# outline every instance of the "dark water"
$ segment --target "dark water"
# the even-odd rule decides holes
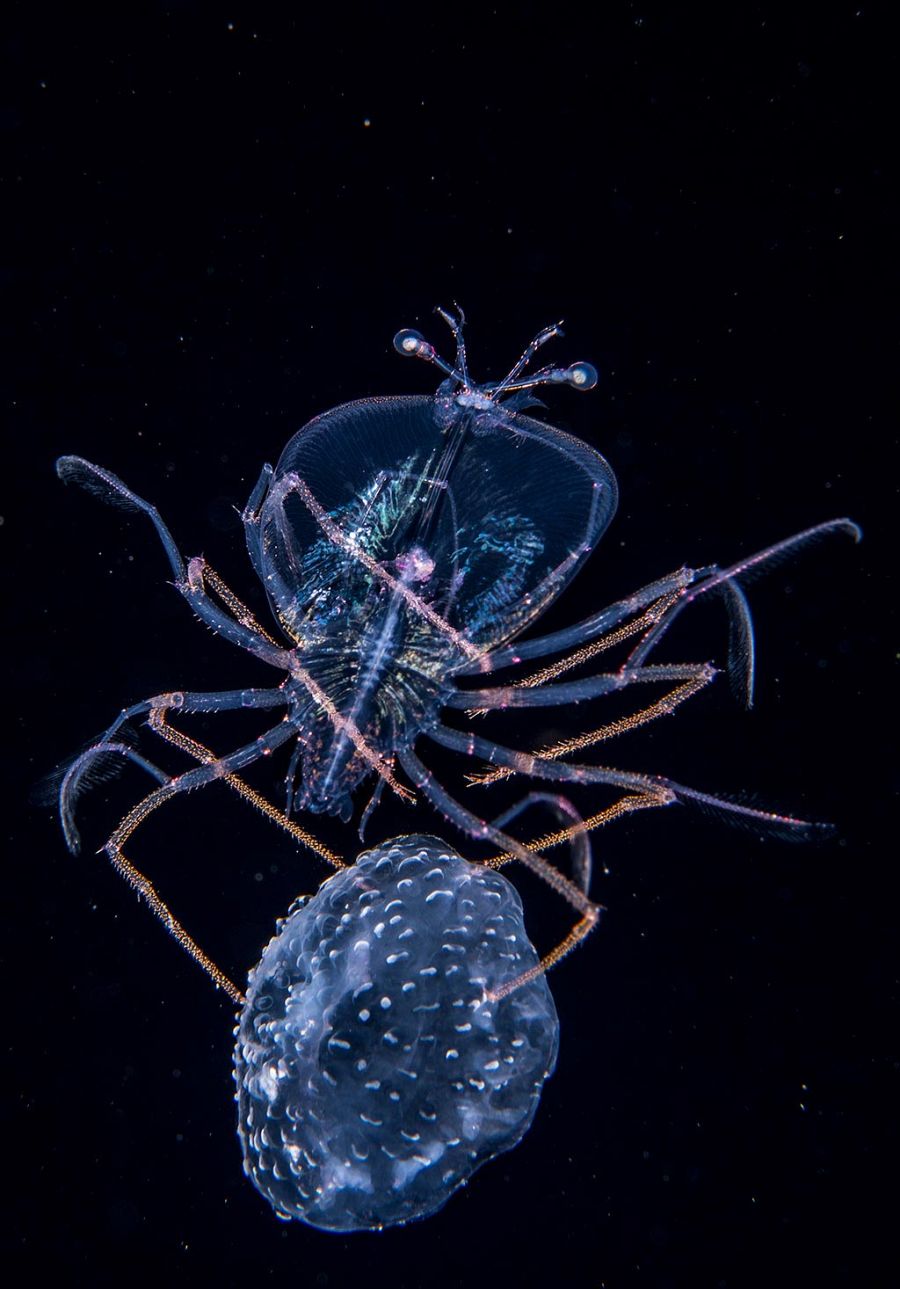
[[[6,1098],[7,1263],[64,1270],[65,1283],[89,1283],[123,1267],[198,1284],[455,1285],[571,1278],[588,1258],[594,1285],[886,1284],[889,1192],[873,1177],[893,1129],[896,1069],[888,705],[896,617],[887,584],[895,506],[893,148],[886,121],[897,65],[881,10],[840,6],[822,18],[767,5],[708,23],[614,3],[593,30],[560,6],[474,16],[404,7],[318,18],[157,5],[110,21],[32,9],[4,29],[4,204],[14,220],[3,269],[8,307],[6,492],[8,693],[6,1018],[12,1087]],[[173,591],[150,527],[56,481],[53,460],[72,451],[109,466],[160,507],[187,554],[202,553],[255,608],[262,609],[236,516],[264,462],[311,416],[355,396],[429,391],[431,372],[396,358],[389,341],[401,325],[443,340],[431,306],[456,299],[467,309],[475,371],[498,375],[540,325],[567,318],[553,357],[594,361],[603,379],[590,396],[552,390],[550,417],[606,454],[621,481],[621,510],[599,550],[549,620],[560,627],[684,562],[728,561],[817,521],[848,513],[866,529],[862,546],[832,540],[751,587],[761,650],[757,709],[743,714],[722,684],[672,721],[605,748],[599,758],[838,824],[837,840],[811,849],[763,839],[682,808],[617,824],[598,838],[595,895],[608,907],[601,930],[551,977],[563,1024],[560,1062],[528,1138],[425,1224],[380,1236],[330,1237],[277,1223],[241,1174],[231,1089],[231,1009],[93,852],[145,785],[136,772],[95,792],[82,811],[86,853],[69,858],[50,812],[23,806],[30,785],[134,699],[167,689],[271,684],[267,669],[208,634]],[[296,893],[314,888],[324,872],[219,787],[174,805],[134,841],[133,853],[207,950],[240,980]],[[724,617],[705,607],[666,645],[669,660],[722,658]],[[384,805],[370,838],[445,827],[432,813]],[[219,748],[236,745],[250,727],[224,718],[191,726]],[[539,935],[559,933],[549,894],[522,884]],[[568,727],[566,711],[513,729],[525,744]],[[319,832],[346,853],[357,848],[352,829],[330,821]],[[280,766],[257,779],[275,793]]]

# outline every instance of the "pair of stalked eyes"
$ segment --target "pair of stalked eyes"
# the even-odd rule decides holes
[[[547,383],[567,383],[574,389],[586,391],[595,387],[599,378],[597,369],[589,362],[577,362],[566,368],[551,368],[539,373],[540,381],[531,378],[526,384]],[[435,362],[463,385],[469,385],[463,374],[438,361],[435,348],[415,329],[403,329],[395,335],[393,343],[397,352],[403,356],[415,356],[430,362]],[[481,384],[478,388],[483,391],[511,392],[516,387],[503,382]]]

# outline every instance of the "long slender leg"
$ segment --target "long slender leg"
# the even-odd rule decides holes
[[[725,569],[706,570],[706,577],[697,586],[658,598],[639,619],[613,631],[555,665],[550,666],[514,686],[453,696],[448,705],[483,710],[490,706],[527,706],[526,695],[513,692],[544,683],[572,665],[579,664],[608,643],[619,643],[638,625],[647,629],[619,673],[623,684],[642,677],[643,668],[634,673],[634,663],[642,664],[679,612],[689,603],[711,589],[725,595],[728,604],[730,629],[729,676],[747,706],[752,705],[754,673],[754,639],[749,607],[737,578],[818,538],[842,530],[858,538],[859,530],[848,520],[837,520],[816,526]],[[642,725],[662,715],[671,714],[678,705],[701,690],[715,674],[711,668],[697,667],[692,679],[638,713],[538,751],[539,758],[550,759],[568,755]],[[595,677],[585,682],[582,689],[568,685],[550,685],[546,690],[551,696],[574,701],[604,692],[604,677]],[[475,783],[488,784],[515,772],[505,767],[472,777]],[[698,801],[712,801],[701,794],[693,794]]]
[[[672,804],[672,798],[663,794],[645,793],[625,796],[595,814],[582,818],[558,830],[528,841],[529,849],[542,852],[574,840],[581,835],[586,835],[627,814],[642,809],[657,808]],[[501,868],[512,862],[514,856],[503,851],[484,861],[488,867]],[[564,802],[568,799],[558,798]]]
[[[161,898],[152,883],[123,853],[122,846],[144,818],[166,798],[159,789],[141,804],[147,807],[138,819],[123,821],[104,849],[117,872],[135,889],[182,947],[236,1004],[243,1004],[244,998],[240,991],[196,943]],[[235,791],[298,842],[318,855],[335,868],[345,867],[344,861],[321,842],[285,816],[235,773],[224,774],[224,781]],[[168,724],[165,707],[157,707],[151,712],[150,722],[155,731],[167,741],[206,765],[217,765],[220,761],[211,750]],[[159,771],[126,747],[120,749],[168,785],[170,781]]]
[[[213,759],[170,779],[131,809],[110,839],[110,845],[127,839],[144,818],[166,800],[218,780],[224,779],[274,751],[294,736],[295,730],[291,720],[285,717],[278,725],[227,755]]]
[[[468,732],[464,733],[437,725],[422,732],[440,745],[469,757],[476,757],[490,764],[532,777],[543,778],[551,781],[581,784],[604,784],[639,793],[665,790],[667,781],[659,777],[603,767],[580,765],[544,760],[533,754],[514,750]]]
[[[508,855],[516,858],[562,896],[580,916],[576,925],[561,945],[544,960],[549,967],[588,935],[599,919],[599,909],[578,886],[538,854],[464,808],[444,789],[411,749],[407,748],[398,754],[401,764],[414,783],[445,817],[468,836],[491,841]],[[546,970],[543,960],[537,967],[510,982],[491,996],[499,998]]]
[[[106,502],[121,509],[142,512],[150,518],[162,543],[176,582],[183,582],[185,577],[184,561],[168,528],[155,507],[138,496],[113,473],[80,457],[74,456],[63,456],[56,462],[56,474],[65,483],[73,482],[93,493]]]
[[[242,797],[300,844],[313,852],[336,869],[346,866],[343,860],[314,836],[277,808],[236,774],[231,773],[224,776],[224,781]],[[176,729],[167,722],[166,709],[160,707],[152,712],[150,718],[151,728],[165,740],[203,764],[214,765],[220,760],[215,753],[195,739]]]
[[[277,668],[283,670],[290,670],[293,650],[287,649],[272,642],[272,637],[240,621],[236,621],[216,604],[206,592],[205,581],[210,580],[212,571],[206,561],[200,557],[194,557],[189,561],[186,580],[175,586],[199,618],[215,632],[239,647]],[[224,586],[220,578],[216,575],[217,583]]]
[[[293,736],[294,730],[286,717],[278,726],[227,756],[205,761],[198,767],[168,779],[130,810],[113,833],[104,849],[111,858],[149,814],[166,800],[219,779],[224,779],[263,756],[269,754]]]
[[[172,913],[149,880],[119,849],[114,853],[106,852],[114,868],[136,892],[179,944],[198,964],[212,980],[215,986],[222,989],[235,1005],[243,1005],[244,995],[199,946]]]
[[[625,734],[643,726],[662,716],[672,715],[679,706],[705,688],[715,676],[715,669],[705,664],[692,665],[677,669],[687,674],[687,679],[654,702],[634,713],[617,719],[581,734],[538,749],[536,755],[543,759],[553,760],[579,752],[600,742]],[[485,785],[507,777],[514,771],[502,768],[485,772],[470,779],[473,784]],[[676,669],[660,668],[665,671]]]
[[[611,631],[643,609],[666,596],[674,594],[677,598],[655,626],[649,639],[645,637],[627,662],[632,666],[641,663],[685,606],[706,593],[717,590],[729,594],[729,583],[771,561],[775,562],[810,542],[833,533],[844,533],[859,541],[861,531],[851,520],[840,518],[813,527],[773,545],[724,569],[714,565],[696,569],[684,567],[568,628],[523,642],[514,642],[493,651],[475,665],[466,665],[457,669],[456,674],[463,675],[482,670],[494,671],[532,659],[584,646],[586,642]]]
[[[406,773],[445,817],[470,837],[490,841],[534,871],[586,918],[596,920],[596,909],[582,890],[533,851],[459,804],[438,782],[435,777],[423,764],[411,749],[405,749],[397,755]]]
[[[129,761],[149,774],[161,784],[168,781],[169,776],[127,744],[106,739],[102,739],[78,756],[64,771],[55,794],[65,841],[70,853],[76,855],[80,853],[81,841],[74,817],[74,805],[85,785],[91,785],[118,772],[117,761],[121,767]],[[55,784],[56,776],[51,776],[51,782]]]
[[[590,839],[581,816],[569,799],[562,795],[543,792],[531,792],[491,821],[492,827],[505,830],[506,826],[532,807],[541,807],[550,810],[564,828],[546,836],[554,837],[564,830],[572,844],[571,868],[575,882],[585,894],[589,894],[592,866]],[[506,854],[485,862],[490,866],[498,868],[513,858]],[[531,850],[543,850],[547,844],[537,845],[532,841],[527,844]]]
[[[253,688],[222,691],[171,691],[158,694],[124,709],[100,738],[105,739],[113,738],[120,728],[133,719],[157,709],[175,709],[189,714],[212,713],[234,710],[269,709],[281,706],[287,706],[290,700],[282,687],[272,688],[258,688]]]
[[[624,796],[602,811],[576,824],[546,835],[530,843],[531,847],[538,850],[544,850],[570,840],[580,832],[586,833],[595,830],[616,819],[638,810],[658,808],[671,802],[652,794]],[[590,926],[583,929],[579,922],[561,942],[541,959],[538,965],[523,973],[495,992],[495,996],[502,997],[549,970],[575,947],[594,928]],[[485,862],[492,867],[499,868],[512,861],[512,856],[502,853]],[[598,906],[598,913],[602,911],[602,906]]]
[[[605,784],[638,794],[658,796],[669,802],[675,800],[691,800],[727,813],[751,819],[763,824],[777,825],[796,830],[817,830],[820,826],[811,822],[748,807],[693,789],[662,776],[637,774],[612,768],[557,762],[513,750],[477,736],[437,726],[423,732],[440,745],[532,777],[573,784]]]
[[[443,705],[448,708],[464,710],[473,715],[497,709],[528,708],[577,704],[623,690],[634,684],[689,681],[703,674],[704,684],[712,680],[717,673],[710,664],[649,664],[651,665],[601,674],[574,681],[547,685],[534,689],[520,685],[498,686],[484,689],[457,691],[449,697]]]
[[[272,465],[265,463],[256,484],[241,515],[245,533],[245,539],[252,565],[261,583],[265,584],[265,574],[259,530],[260,511],[274,473]]]
[[[139,765],[162,779],[168,779],[126,745],[115,741],[119,732],[128,721],[145,714],[160,710],[173,709],[194,713],[244,709],[266,709],[286,705],[289,700],[280,689],[252,689],[211,692],[171,692],[156,695],[124,709],[96,743],[75,757],[67,769],[59,786],[58,803],[66,843],[72,853],[77,853],[80,847],[79,834],[74,822],[75,807],[84,787],[89,785],[99,761],[112,752]]]
[[[844,533],[858,541],[862,535],[859,527],[846,517],[816,525],[770,546],[723,569],[713,569],[707,578],[692,588],[685,590],[630,654],[626,666],[639,665],[655,647],[680,613],[703,594],[736,583],[737,579],[762,567],[772,563],[817,540],[831,534]]]
[[[175,917],[147,878],[124,854],[123,847],[142,822],[159,806],[174,796],[217,779],[226,779],[240,768],[269,753],[293,735],[293,729],[286,718],[275,728],[251,743],[229,755],[204,764],[158,787],[128,812],[109,839],[103,849],[115,869],[131,885],[169,932],[210,977],[216,986],[223,989],[235,1003],[243,1003],[243,997],[240,991],[204,952]]]
[[[617,628],[604,633],[581,648],[574,650],[561,659],[516,682],[515,688],[528,689],[544,686],[566,672],[585,664],[598,655],[611,649],[636,635],[640,635],[656,623],[671,604],[677,600],[677,592],[671,592],[655,601],[638,617]]]
[[[260,625],[252,613],[228,586],[215,570],[203,558],[195,557],[190,561],[189,570],[194,570],[195,577],[198,573],[204,583],[208,583],[217,597],[227,608],[231,616],[240,625],[261,638],[276,649],[280,649],[281,645]]]
[[[499,868],[516,858],[564,897],[581,916],[572,931],[534,967],[520,974],[492,994],[496,999],[505,996],[554,966],[589,934],[599,919],[601,908],[587,899],[587,893],[564,878],[560,872],[535,852],[561,844],[633,811],[658,807],[672,803],[672,794],[657,789],[625,797],[593,816],[546,835],[526,847],[466,810],[444,789],[411,750],[407,749],[401,756],[401,763],[414,782],[450,822],[470,836],[494,840],[502,847],[501,853],[486,862],[488,866]]]
[[[204,560],[191,560],[187,568],[170,532],[156,508],[136,494],[112,472],[78,457],[68,456],[57,460],[57,474],[65,482],[75,482],[114,506],[143,513],[150,519],[160,539],[174,577],[176,587],[200,618],[217,633],[274,666],[287,670],[289,652],[271,643],[271,638],[267,638],[251,628],[233,620],[216,605],[206,593],[203,584]]]
[[[587,641],[606,635],[628,619],[667,596],[679,593],[709,571],[682,568],[664,578],[657,580],[597,613],[565,629],[525,641],[518,641],[495,649],[474,665],[468,664],[455,669],[455,675],[469,675],[484,670],[483,661],[488,664],[487,670],[494,671],[519,664],[527,660],[561,652],[572,647],[584,646]]]

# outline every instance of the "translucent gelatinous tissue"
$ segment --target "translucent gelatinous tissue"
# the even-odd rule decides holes
[[[246,1173],[280,1216],[332,1231],[372,1230],[433,1214],[486,1161],[516,1145],[532,1123],[544,1081],[555,1067],[559,1020],[543,974],[496,1001],[490,995],[539,961],[524,929],[521,901],[513,886],[497,871],[465,861],[444,842],[429,836],[407,836],[384,843],[326,882],[314,897],[288,914],[253,971],[238,1024],[235,1062],[240,1135]]]

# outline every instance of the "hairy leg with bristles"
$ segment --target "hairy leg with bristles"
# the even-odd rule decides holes
[[[694,789],[663,776],[642,774],[606,767],[558,762],[512,749],[474,735],[436,726],[426,731],[427,737],[444,747],[530,777],[574,785],[608,785],[641,795],[659,796],[669,801],[691,801],[730,815],[752,820],[759,824],[787,829],[796,837],[804,832],[813,836],[827,825],[741,805],[723,798]]]
[[[491,993],[491,997],[498,998],[506,995],[546,969],[544,962],[549,966],[557,961],[588,935],[598,921],[600,910],[582,889],[536,852],[477,816],[458,803],[425,766],[411,749],[407,747],[399,755],[400,763],[413,782],[449,822],[471,838],[490,841],[508,856],[519,861],[565,899],[580,917],[577,924],[563,942],[534,969],[511,981],[500,990]]]
[[[203,583],[209,585],[215,595],[226,608],[233,619],[241,626],[261,638],[276,649],[282,648],[278,641],[263,628],[249,609],[228,586],[216,571],[201,557],[195,557],[190,562],[190,566]]]
[[[129,811],[110,837],[103,849],[114,868],[135,890],[182,948],[199,964],[217,987],[222,988],[236,1004],[243,1003],[243,997],[240,991],[195,942],[158,894],[153,885],[124,853],[124,846],[144,820],[165,802],[182,793],[220,779],[226,779],[238,769],[269,753],[291,736],[292,732],[289,721],[285,720],[272,731],[228,756],[204,764],[162,784]]]
[[[535,840],[531,845],[534,849],[544,850],[568,841],[571,834],[580,828],[587,832],[594,830],[627,814],[644,809],[651,809],[671,804],[671,800],[652,794],[625,796],[600,812],[583,820],[580,825],[573,825]],[[494,997],[502,997],[548,971],[560,961],[590,933],[599,918],[590,923],[583,917],[563,940],[542,958],[538,964],[524,972],[494,992]],[[507,854],[495,857],[487,862],[491,867],[500,867],[510,862],[513,857]],[[598,905],[598,915],[602,907]]]
[[[529,687],[543,683],[593,655],[580,653],[592,641],[608,638],[611,646],[635,634],[644,634],[624,665],[632,667],[642,663],[686,606],[712,591],[725,597],[735,640],[744,639],[748,657],[740,688],[746,701],[752,694],[752,629],[738,579],[779,561],[820,538],[841,533],[859,540],[860,530],[852,521],[842,518],[822,523],[777,543],[724,569],[715,564],[695,569],[684,567],[650,584],[576,624],[553,633],[501,646],[473,664],[456,669],[459,676],[481,671],[495,671],[541,657],[574,649],[573,662],[565,658],[522,682]],[[634,627],[628,622],[637,615]]]
[[[452,694],[443,705],[449,709],[464,710],[470,716],[482,715],[492,710],[502,710],[573,705],[623,691],[635,684],[685,682],[702,678],[704,685],[714,678],[717,670],[709,664],[655,664],[634,668],[623,668],[617,671],[531,689],[512,685],[473,690],[459,690]]]
[[[642,679],[669,679],[668,672],[683,671],[687,677],[682,683],[639,711],[606,723],[597,728],[538,749],[535,754],[543,760],[555,760],[584,750],[599,743],[635,730],[663,716],[672,715],[680,705],[704,689],[716,675],[715,669],[705,663],[677,668],[660,667],[661,677],[650,674],[655,670],[652,665],[641,670],[647,673]],[[507,768],[497,768],[469,777],[472,784],[485,785],[507,778],[516,771]]]
[[[678,598],[677,592],[670,592],[656,600],[637,617],[617,628],[609,630],[582,647],[574,650],[563,658],[516,682],[514,688],[529,689],[544,685],[568,671],[585,664],[600,654],[609,650],[654,626]]]
[[[602,810],[578,820],[558,830],[543,835],[528,842],[529,849],[542,852],[571,841],[581,835],[586,835],[625,815],[639,810],[663,807],[673,804],[674,799],[670,794],[658,793],[628,794]],[[502,851],[484,862],[490,867],[499,869],[511,862],[515,857]]]
[[[79,850],[78,831],[74,822],[75,806],[85,787],[90,784],[98,765],[113,755],[131,761],[163,781],[169,778],[147,762],[133,749],[117,740],[121,730],[133,719],[155,711],[173,709],[193,713],[215,713],[232,710],[268,709],[286,705],[288,701],[281,688],[273,689],[251,689],[211,692],[173,691],[156,695],[122,710],[117,718],[95,743],[73,758],[59,784],[58,805],[66,843],[73,854]]]
[[[135,493],[115,474],[82,458],[69,456],[57,460],[57,474],[65,482],[75,482],[117,508],[143,513],[149,518],[159,537],[174,577],[176,587],[197,615],[218,634],[273,666],[286,670],[288,652],[257,630],[234,619],[221,609],[207,593],[204,586],[205,561],[198,559],[190,560],[187,566],[168,528],[156,508]]]
[[[816,525],[770,546],[723,569],[712,567],[706,578],[693,587],[685,588],[673,603],[632,651],[627,660],[627,666],[639,665],[657,645],[679,614],[699,597],[712,591],[724,590],[727,596],[736,587],[739,579],[773,564],[824,537],[837,534],[849,535],[858,542],[861,535],[859,527],[849,519],[841,518]]]
[[[575,882],[585,894],[589,893],[592,868],[592,858],[589,831],[585,829],[582,817],[568,798],[560,794],[543,792],[530,792],[491,821],[492,827],[506,831],[509,824],[529,809],[538,808],[549,810],[564,827],[547,836],[563,836],[571,845],[570,868]],[[513,858],[507,854],[484,861],[488,867],[498,868]],[[530,850],[540,850],[546,848],[532,840],[525,843]]]
[[[253,806],[301,845],[315,854],[336,869],[346,867],[345,862],[331,849],[273,805],[261,794],[236,774],[231,773],[224,776],[224,781],[245,800]],[[151,713],[150,725],[159,736],[203,764],[215,764],[220,758],[208,747],[168,723],[166,709],[156,709]]]
[[[692,570],[684,567],[664,578],[658,579],[637,591],[573,625],[555,632],[500,646],[489,653],[475,665],[469,664],[456,669],[457,675],[469,675],[486,669],[493,672],[519,665],[526,661],[584,646],[588,642],[606,635],[668,596],[678,593],[704,575],[709,570]]]
[[[244,995],[199,946],[172,913],[149,880],[119,849],[112,853],[107,851],[108,858],[115,869],[137,893],[184,951],[190,955],[210,978],[215,986],[222,989],[235,1005],[244,1005]]]

